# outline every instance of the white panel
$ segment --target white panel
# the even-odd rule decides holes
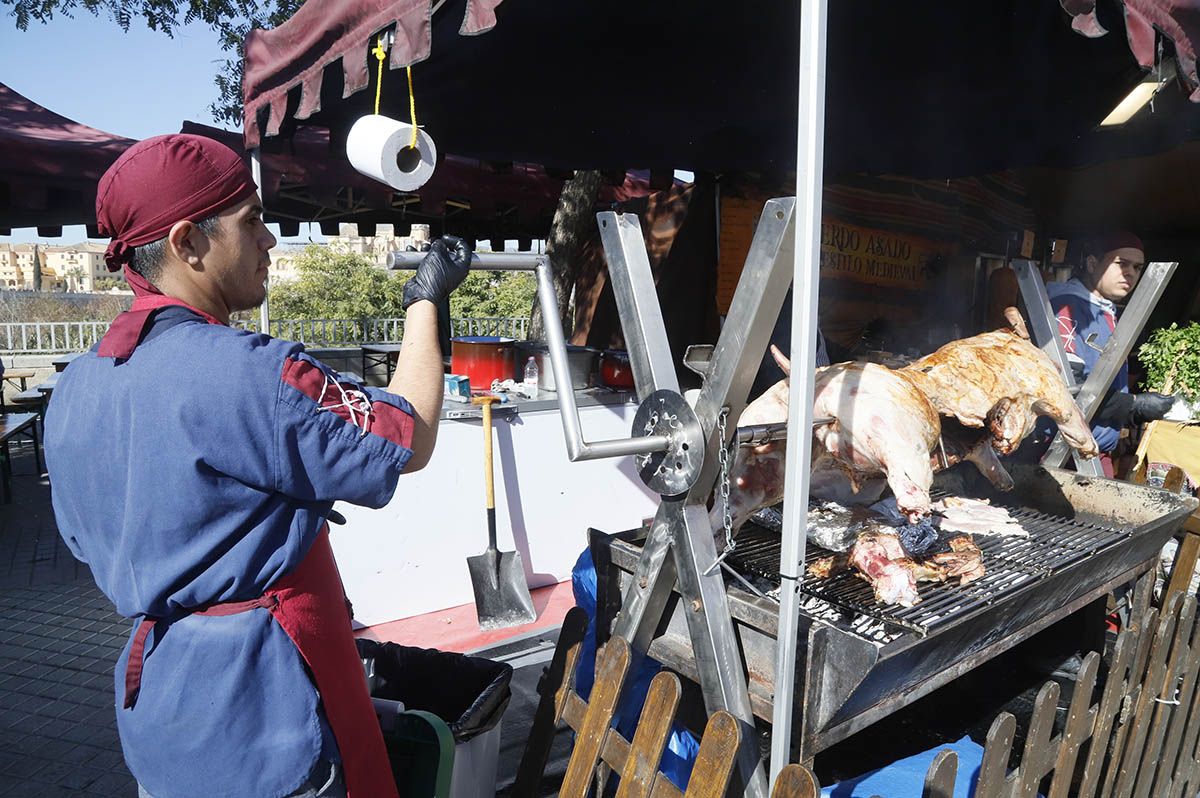
[[[331,526],[332,545],[358,623],[373,625],[473,602],[466,557],[482,553],[488,544],[482,465],[482,433],[480,420],[448,420],[441,423],[435,454],[424,470],[401,478],[392,502],[378,511],[341,503],[335,508],[348,518],[345,526]],[[614,532],[635,528],[657,511],[657,496],[648,490],[634,472],[632,457],[573,463],[568,460],[558,410],[519,413],[511,422],[502,416],[494,420],[498,549],[520,551],[531,588],[564,581],[585,546],[588,527]],[[591,440],[628,437],[636,404],[580,407],[584,435]]]

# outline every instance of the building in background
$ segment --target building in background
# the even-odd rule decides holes
[[[105,245],[91,242],[83,242],[78,244],[64,245],[0,244],[0,290],[34,290],[34,262],[35,254],[42,274],[41,289],[47,292],[91,293],[112,290],[127,290],[123,274],[109,272],[104,261]]]

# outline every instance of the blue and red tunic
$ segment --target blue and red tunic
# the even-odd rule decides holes
[[[1072,363],[1081,364],[1085,375],[1090,375],[1116,327],[1116,306],[1111,302],[1095,295],[1078,279],[1072,279],[1064,283],[1053,283],[1046,285],[1051,305],[1057,317],[1058,331],[1068,358]],[[1111,452],[1119,442],[1120,429],[1098,424],[1091,427],[1101,452]],[[1108,392],[1128,392],[1128,365],[1122,365]]]
[[[411,452],[412,408],[403,398],[347,380],[307,355],[301,345],[210,323],[188,307],[173,306],[155,310],[138,345],[127,359],[98,356],[96,350],[75,360],[61,377],[46,416],[45,446],[59,531],[74,554],[90,566],[97,584],[125,617],[160,619],[148,639],[136,705],[123,708],[128,644],[115,669],[118,727],[130,772],[151,794],[190,796],[283,796],[299,788],[319,756],[338,756],[316,690],[297,648],[265,608],[219,618],[190,614],[197,607],[255,599],[300,563],[315,543],[335,500],[379,508],[388,502]]]

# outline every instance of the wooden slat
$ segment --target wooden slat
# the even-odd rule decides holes
[[[820,791],[820,786],[811,771],[801,765],[793,763],[786,765],[780,772],[772,789],[772,798],[818,798]]]
[[[724,798],[730,779],[741,740],[741,730],[738,722],[729,712],[719,710],[711,715],[705,729],[685,794],[685,798]]]
[[[1090,734],[1091,709],[1090,702],[1094,689],[1101,656],[1096,652],[1089,652],[1084,658],[1077,677],[1067,718],[1055,761],[1053,778],[1047,798],[1068,798],[1080,749]]]
[[[596,678],[589,700],[587,712],[576,738],[575,747],[567,767],[560,793],[565,798],[583,798],[587,795],[595,768],[620,695],[629,666],[630,654],[628,645],[622,638],[614,637],[606,644],[597,657]]]
[[[954,751],[946,749],[936,755],[927,773],[924,783],[922,794],[922,798],[953,798],[958,766],[958,757]]]
[[[1130,666],[1122,696],[1121,713],[1114,726],[1106,768],[1099,794],[1108,798],[1116,794],[1116,786],[1123,762],[1123,755],[1134,726],[1134,714],[1144,688],[1151,650],[1159,620],[1158,609],[1151,607],[1143,612],[1134,614],[1130,617],[1142,619],[1133,625],[1136,642],[1133,660]],[[1139,587],[1135,592],[1140,596],[1143,591],[1139,580]]]
[[[554,655],[539,684],[540,697],[512,789],[513,798],[531,798],[538,794],[540,780],[545,770],[557,725],[561,722],[564,698],[569,689],[578,659],[580,644],[586,631],[588,619],[585,610],[573,606],[564,617]]]
[[[575,696],[574,689],[578,665],[581,654],[583,636],[586,632],[587,614],[583,609],[577,607],[571,609],[568,613],[568,618],[577,608],[580,612],[572,619],[571,628],[571,634],[563,661],[563,671],[561,676],[558,680],[558,687],[554,693],[555,723],[561,723],[563,719],[563,714],[568,701],[568,696]],[[584,625],[577,638],[575,634],[581,617]]]
[[[1053,731],[1060,692],[1060,687],[1056,681],[1048,681],[1043,686],[1036,697],[1019,770],[1019,785],[1015,794],[1021,798],[1035,798],[1038,794],[1038,785],[1049,770],[1054,752],[1049,744],[1050,737]]]
[[[1012,714],[1005,712],[997,716],[988,731],[976,792],[978,798],[996,798],[1007,793],[1006,785],[1008,764],[1015,735],[1016,721]]]
[[[1091,798],[1100,782],[1113,725],[1119,712],[1127,683],[1127,675],[1137,644],[1137,635],[1128,629],[1119,634],[1101,701],[1090,726],[1092,730],[1083,775],[1078,794],[1080,798]]]
[[[678,677],[671,673],[664,671],[657,674],[652,680],[637,726],[626,763],[619,769],[620,783],[615,798],[647,798],[651,793],[662,755],[681,694],[681,689]],[[609,763],[617,770],[617,763]]]
[[[588,706],[576,693],[572,692],[565,698],[561,715],[561,720],[574,731],[578,732],[582,729]]]
[[[1194,752],[1200,735],[1200,624],[1195,624],[1192,631],[1192,654],[1189,660],[1189,669],[1181,693],[1181,712],[1172,720],[1172,728],[1168,735],[1168,751],[1175,752],[1173,761],[1163,762],[1171,767],[1169,784],[1164,784],[1155,794],[1179,798],[1188,782],[1193,779]]]
[[[614,729],[610,729],[605,738],[601,751],[601,764],[619,773],[623,772],[627,766],[631,748],[630,744]]]
[[[1164,477],[1162,489],[1172,493],[1177,493],[1182,489],[1185,479],[1185,475],[1182,469],[1178,466],[1172,465]]]
[[[1159,695],[1166,667],[1166,662],[1178,612],[1178,600],[1163,614],[1155,630],[1147,667],[1129,724],[1130,730],[1127,734],[1124,749],[1119,751],[1120,770],[1115,793],[1116,798],[1130,798],[1153,713],[1154,701]]]
[[[1190,531],[1185,531],[1177,549],[1173,562],[1163,602],[1168,602],[1175,594],[1188,592],[1198,559],[1200,559],[1200,536]]]
[[[1150,798],[1152,786],[1157,775],[1160,757],[1164,754],[1163,745],[1169,723],[1173,715],[1181,712],[1179,687],[1186,658],[1191,654],[1190,641],[1196,610],[1196,599],[1178,594],[1167,606],[1175,606],[1183,599],[1181,608],[1176,607],[1178,614],[1167,664],[1157,700],[1153,707],[1153,714],[1133,792],[1134,798]]]
[[[1149,607],[1139,615],[1132,615],[1131,619],[1136,619],[1133,630],[1137,634],[1138,642],[1131,668],[1131,677],[1136,684],[1145,673],[1149,658],[1150,649],[1154,639],[1154,633],[1159,623],[1159,616],[1158,609],[1154,607]]]

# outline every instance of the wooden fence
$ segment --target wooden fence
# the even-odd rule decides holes
[[[1175,592],[1162,612],[1150,606],[1154,580],[1144,576],[1134,589],[1130,624],[1118,637],[1105,675],[1101,656],[1093,651],[1084,657],[1063,721],[1058,722],[1060,685],[1049,680],[1038,693],[1017,767],[1009,769],[1017,727],[1015,716],[1001,712],[989,729],[974,794],[978,798],[1176,798],[1200,795],[1200,633],[1196,597]],[[579,733],[564,785],[580,795],[589,777],[602,783],[608,770],[629,775],[638,741],[651,734],[639,728],[632,746],[608,728],[609,711],[602,722],[586,723],[593,709],[573,692],[573,676],[586,619],[577,607],[568,614],[555,658],[539,686],[542,697],[513,790],[514,798],[525,798],[537,793],[555,725],[564,722]],[[653,716],[653,744],[640,751],[639,793],[657,798],[679,794],[655,769],[677,700],[676,688],[665,678],[654,701],[648,699],[641,723]],[[921,798],[953,798],[958,772],[957,754],[948,749],[937,754],[927,773]],[[615,707],[620,681],[603,675],[616,663],[624,676],[624,641],[610,639],[597,664],[597,686],[608,685],[591,699]],[[772,789],[773,798],[815,798],[821,789],[810,771],[798,765],[788,765]],[[730,774],[720,771],[713,783],[689,783],[687,795],[723,792]]]

